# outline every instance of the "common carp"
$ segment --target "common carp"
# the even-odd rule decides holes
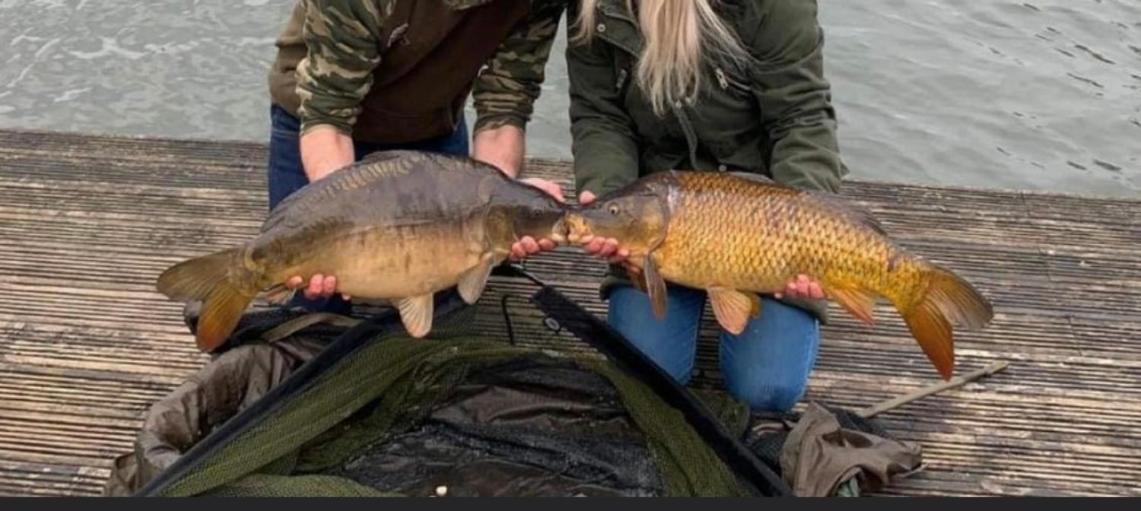
[[[788,281],[803,273],[819,283],[826,296],[863,322],[872,325],[874,304],[882,297],[893,304],[927,357],[944,379],[950,379],[954,366],[952,322],[971,330],[984,328],[993,317],[992,305],[972,285],[945,268],[910,254],[894,244],[868,211],[829,193],[807,191],[785,186],[757,174],[727,172],[673,171],[650,174],[567,215],[568,243],[584,245],[596,236],[617,239],[619,248],[629,250],[628,269],[636,286],[648,293],[655,315],[664,317],[666,309],[666,281],[706,291],[719,326],[736,335],[742,332],[750,318],[762,313],[757,295],[782,292]]]
[[[305,187],[283,200],[267,217],[256,236],[242,245],[173,265],[159,276],[156,289],[174,301],[204,300],[196,333],[197,346],[209,352],[225,341],[252,300],[262,292],[277,302],[290,295],[283,283],[297,274],[307,281],[314,273],[337,277],[337,292],[364,299],[386,300],[397,308],[404,327],[413,338],[428,335],[433,321],[433,293],[455,286],[464,302],[474,304],[482,293],[492,268],[507,258],[512,243],[525,236],[563,241],[563,217],[566,206],[539,189],[512,179],[496,168],[469,158],[417,151],[388,151],[371,155]]]

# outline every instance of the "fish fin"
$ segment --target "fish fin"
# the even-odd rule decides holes
[[[415,338],[421,338],[427,335],[431,329],[433,321],[434,305],[434,298],[432,293],[395,300],[395,304],[398,310],[402,321],[409,335]]]
[[[157,278],[156,287],[158,291],[172,300],[182,301],[203,300],[208,296],[215,287],[227,279],[232,268],[240,263],[241,248],[234,248],[187,260],[169,267]]]
[[[662,319],[666,316],[667,304],[667,291],[665,282],[659,273],[655,263],[652,258],[651,254],[647,254],[644,258],[643,262],[642,273],[647,293],[651,302],[653,312],[658,319]]]
[[[297,293],[297,289],[293,289],[289,288],[283,284],[277,284],[268,289],[263,292],[263,297],[269,304],[280,305],[290,302]]]
[[[875,324],[874,317],[874,309],[876,302],[876,296],[872,293],[866,290],[855,288],[839,288],[827,288],[827,294],[831,295],[837,302],[853,316],[865,324],[870,326]]]
[[[813,192],[813,196],[819,198],[826,198],[829,204],[848,218],[854,222],[882,236],[889,236],[880,222],[869,209],[842,199],[834,194],[828,195],[822,192]]]
[[[730,171],[729,174],[739,178],[750,180],[772,185],[783,186],[767,176],[758,173],[738,171]]]
[[[839,194],[818,190],[803,189],[802,192],[825,206],[825,208],[881,236],[889,237],[879,220],[875,216],[872,211]]]
[[[755,294],[743,292],[728,288],[711,288],[707,290],[715,317],[722,328],[734,335],[738,335],[743,332],[750,318],[759,316],[761,309],[760,299]]]
[[[988,300],[966,281],[949,271],[929,263],[925,271],[929,284],[923,295],[909,307],[901,310],[901,314],[911,333],[944,380],[949,380],[953,374],[954,358],[952,323],[963,326],[969,330],[982,329],[993,317],[993,309]]]
[[[207,297],[197,323],[196,330],[196,342],[199,349],[204,352],[211,352],[224,343],[233,331],[255,295],[251,292],[237,288],[227,281],[215,287]]]
[[[375,151],[367,154],[361,158],[360,162],[364,163],[367,162],[377,162],[387,160],[391,160],[406,155],[407,151],[393,150],[383,150],[381,151]]]
[[[187,301],[204,301],[196,328],[196,344],[203,351],[211,351],[226,341],[243,313],[256,294],[256,290],[240,288],[231,278],[231,271],[247,271],[240,265],[241,248],[235,248],[184,261],[169,268],[159,276],[156,286],[157,290],[172,300]],[[242,279],[250,282],[254,279]]]
[[[627,268],[626,271],[629,278],[635,288],[644,293],[648,294],[648,288],[646,284],[644,273],[642,271],[633,269]]]
[[[493,266],[493,257],[489,254],[483,258],[481,262],[461,275],[458,282],[457,287],[458,292],[464,302],[470,305],[476,303],[484,291]]]
[[[771,178],[762,174],[737,171],[727,172],[736,177],[806,194],[830,207],[834,211],[867,228],[882,236],[888,236],[878,220],[874,216],[871,211],[844,198],[838,194],[819,190],[803,189],[777,182]]]

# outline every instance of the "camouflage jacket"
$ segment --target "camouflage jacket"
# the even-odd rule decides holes
[[[544,67],[567,0],[298,0],[288,25],[277,40],[278,53],[269,76],[272,101],[300,117],[303,132],[317,125],[330,125],[357,138],[379,142],[402,142],[444,134],[455,127],[469,92],[473,93],[477,115],[475,131],[508,124],[523,128],[529,120],[544,77]]]
[[[707,62],[701,92],[692,104],[675,104],[665,117],[658,117],[633,79],[643,40],[635,18],[623,0],[599,0],[594,39],[588,46],[571,42],[566,53],[570,90],[570,113],[576,188],[600,195],[614,191],[644,175],[658,171],[692,169],[755,172],[792,186],[836,192],[847,170],[839,157],[834,110],[830,103],[830,87],[823,74],[823,38],[815,0],[720,0],[715,7],[753,58],[750,63],[739,68],[719,62]],[[825,302],[787,299],[783,301],[807,309],[826,322]],[[614,266],[601,289],[604,297],[614,285],[625,282],[625,272]],[[568,19],[577,20],[577,4],[568,9]]]

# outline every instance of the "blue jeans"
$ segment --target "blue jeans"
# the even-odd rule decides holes
[[[762,296],[762,314],[750,321],[741,335],[735,336],[722,330],[720,337],[720,364],[727,390],[736,398],[748,404],[753,410],[780,412],[789,411],[803,396],[809,376],[815,362],[819,344],[819,322],[810,312]],[[699,326],[707,297],[704,291],[672,285],[668,286],[668,305],[666,317],[659,321],[653,314],[648,295],[628,285],[612,289],[608,302],[609,323],[683,386],[689,382],[694,366]]]
[[[267,178],[270,211],[287,197],[309,183],[309,179],[304,172],[300,154],[299,141],[300,120],[280,107],[274,104],[271,108],[271,137],[269,147]],[[456,130],[451,134],[432,139],[404,144],[381,144],[354,142],[355,161],[359,161],[368,154],[381,150],[407,149],[431,151],[465,156],[469,154],[469,141],[466,123],[461,118]],[[338,295],[328,299],[308,300],[299,292],[290,305],[303,307],[312,311],[322,311],[346,314],[351,310],[349,304]]]

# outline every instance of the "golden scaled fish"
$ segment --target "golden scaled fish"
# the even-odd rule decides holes
[[[648,294],[657,317],[664,317],[666,309],[666,281],[706,291],[719,326],[732,333],[741,334],[749,319],[762,313],[758,295],[782,292],[789,280],[802,273],[819,282],[827,297],[867,324],[872,324],[875,304],[881,297],[892,303],[929,360],[945,380],[952,376],[954,365],[952,323],[972,330],[984,328],[994,316],[991,304],[970,284],[947,269],[917,257],[894,245],[869,212],[832,194],[794,189],[756,174],[688,171],[656,172],[567,214],[568,242],[582,245],[597,236],[617,239],[619,248],[630,250],[631,280]]]
[[[156,289],[171,299],[185,301],[204,300],[196,333],[197,346],[204,351],[212,351],[229,337],[245,309],[255,297],[264,292],[274,301],[283,301],[292,295],[283,284],[297,274],[307,281],[315,274],[335,275],[339,292],[356,298],[389,301],[398,309],[403,325],[413,338],[428,335],[433,321],[433,293],[455,286],[464,302],[474,304],[482,293],[492,268],[507,258],[512,244],[524,236],[563,241],[565,205],[538,189],[510,178],[494,167],[469,158],[417,151],[392,151],[375,154],[304,187],[280,203],[265,220],[258,235],[242,245],[174,265],[159,276]]]

